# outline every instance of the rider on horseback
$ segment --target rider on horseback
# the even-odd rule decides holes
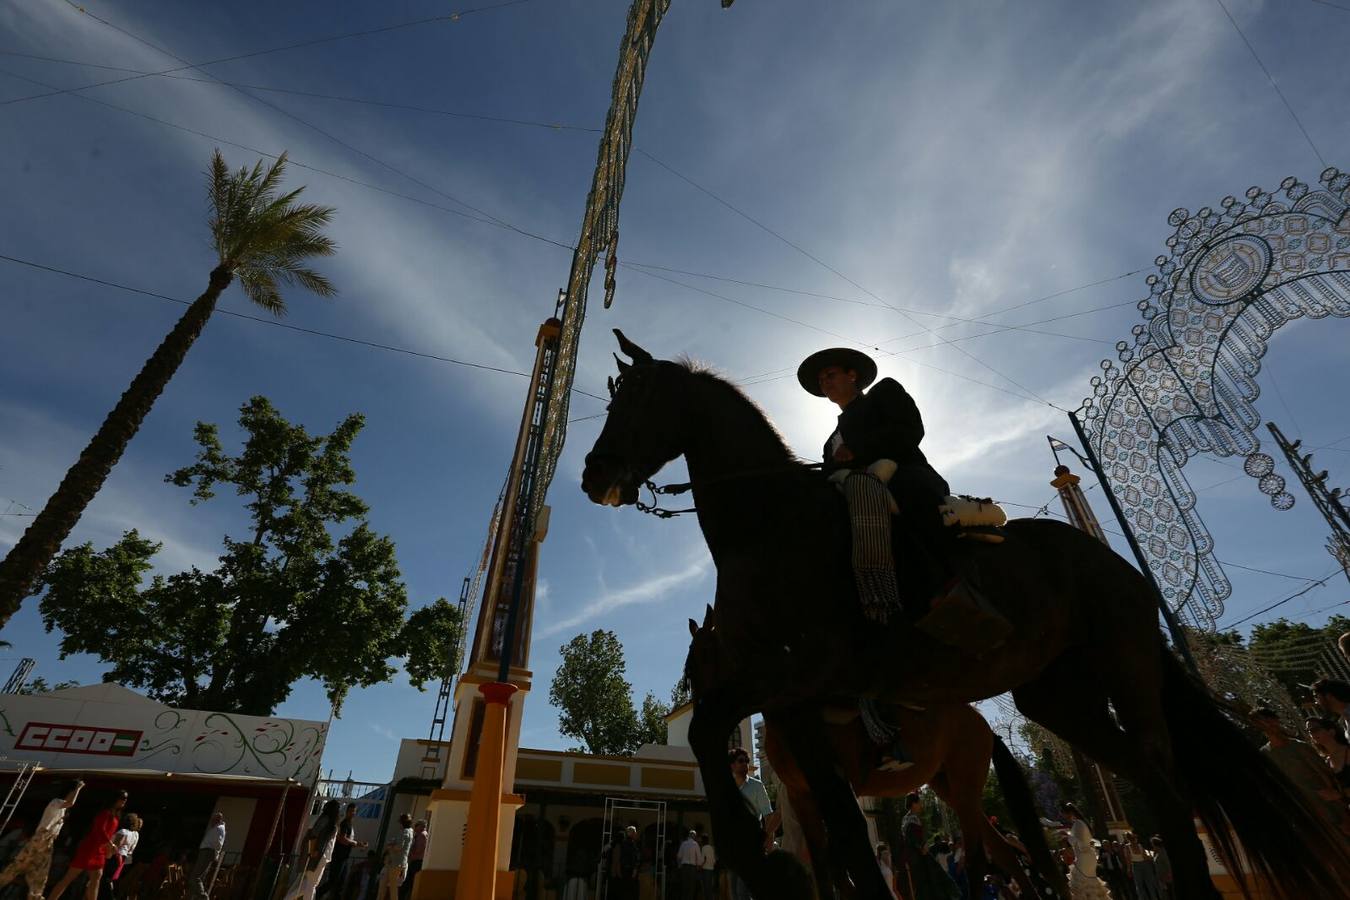
[[[916,402],[895,379],[884,378],[868,391],[877,374],[877,364],[863,352],[846,348],[831,348],[809,355],[797,370],[800,384],[811,394],[829,399],[841,408],[837,426],[824,447],[824,472],[843,485],[853,526],[853,560],[864,610],[884,621],[886,607],[899,601],[877,596],[897,592],[888,515],[876,516],[869,506],[877,495],[893,498],[900,522],[914,545],[906,570],[921,595],[904,606],[915,620],[936,607],[954,606],[963,613],[989,619],[990,611],[977,606],[961,586],[961,579],[949,561],[948,540],[940,509],[950,491],[946,480],[931,466],[919,446],[925,432]]]
[[[882,622],[901,604],[891,534],[891,515],[895,510],[914,551],[906,561],[908,580],[915,584],[905,609],[916,621],[938,607],[1000,638],[1008,623],[976,605],[947,559],[945,534],[940,508],[950,491],[945,479],[931,466],[919,446],[925,432],[916,402],[895,379],[884,378],[868,391],[877,375],[877,365],[867,354],[848,348],[829,348],[809,355],[798,368],[799,383],[811,394],[826,398],[840,407],[837,426],[824,446],[824,472],[841,485],[848,502],[852,533],[852,561],[859,595],[865,614]],[[874,739],[883,746],[883,768],[908,764],[896,730],[881,720],[874,703],[861,703],[862,717]]]

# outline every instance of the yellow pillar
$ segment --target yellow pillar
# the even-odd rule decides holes
[[[470,796],[464,847],[455,892],[456,900],[494,900],[498,864],[497,843],[500,825],[507,718],[510,699],[517,690],[514,684],[493,682],[479,685],[479,690],[485,699],[483,725]]]

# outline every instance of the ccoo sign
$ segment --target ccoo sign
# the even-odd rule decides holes
[[[34,722],[28,722],[14,744],[16,750],[21,750],[129,757],[134,755],[143,733],[139,731],[111,728],[97,728]]]

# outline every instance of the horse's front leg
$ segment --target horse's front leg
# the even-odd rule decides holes
[[[806,779],[827,831],[831,859],[843,863],[857,897],[869,900],[889,900],[894,895],[883,877],[870,843],[866,820],[852,787],[842,773],[826,734],[826,728],[817,705],[775,710],[773,720],[786,747]]]
[[[814,900],[814,889],[804,867],[789,854],[780,852],[765,856],[765,837],[759,822],[744,801],[732,775],[727,755],[728,737],[736,726],[753,709],[728,701],[719,691],[717,696],[697,698],[689,730],[689,740],[700,767],[719,859],[744,881],[754,897],[780,900]]]

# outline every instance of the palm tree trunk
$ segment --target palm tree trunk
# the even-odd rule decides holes
[[[209,319],[220,295],[233,279],[233,272],[220,266],[211,272],[208,289],[194,301],[142,368],[36,518],[0,565],[0,627],[16,612],[104,482]]]

